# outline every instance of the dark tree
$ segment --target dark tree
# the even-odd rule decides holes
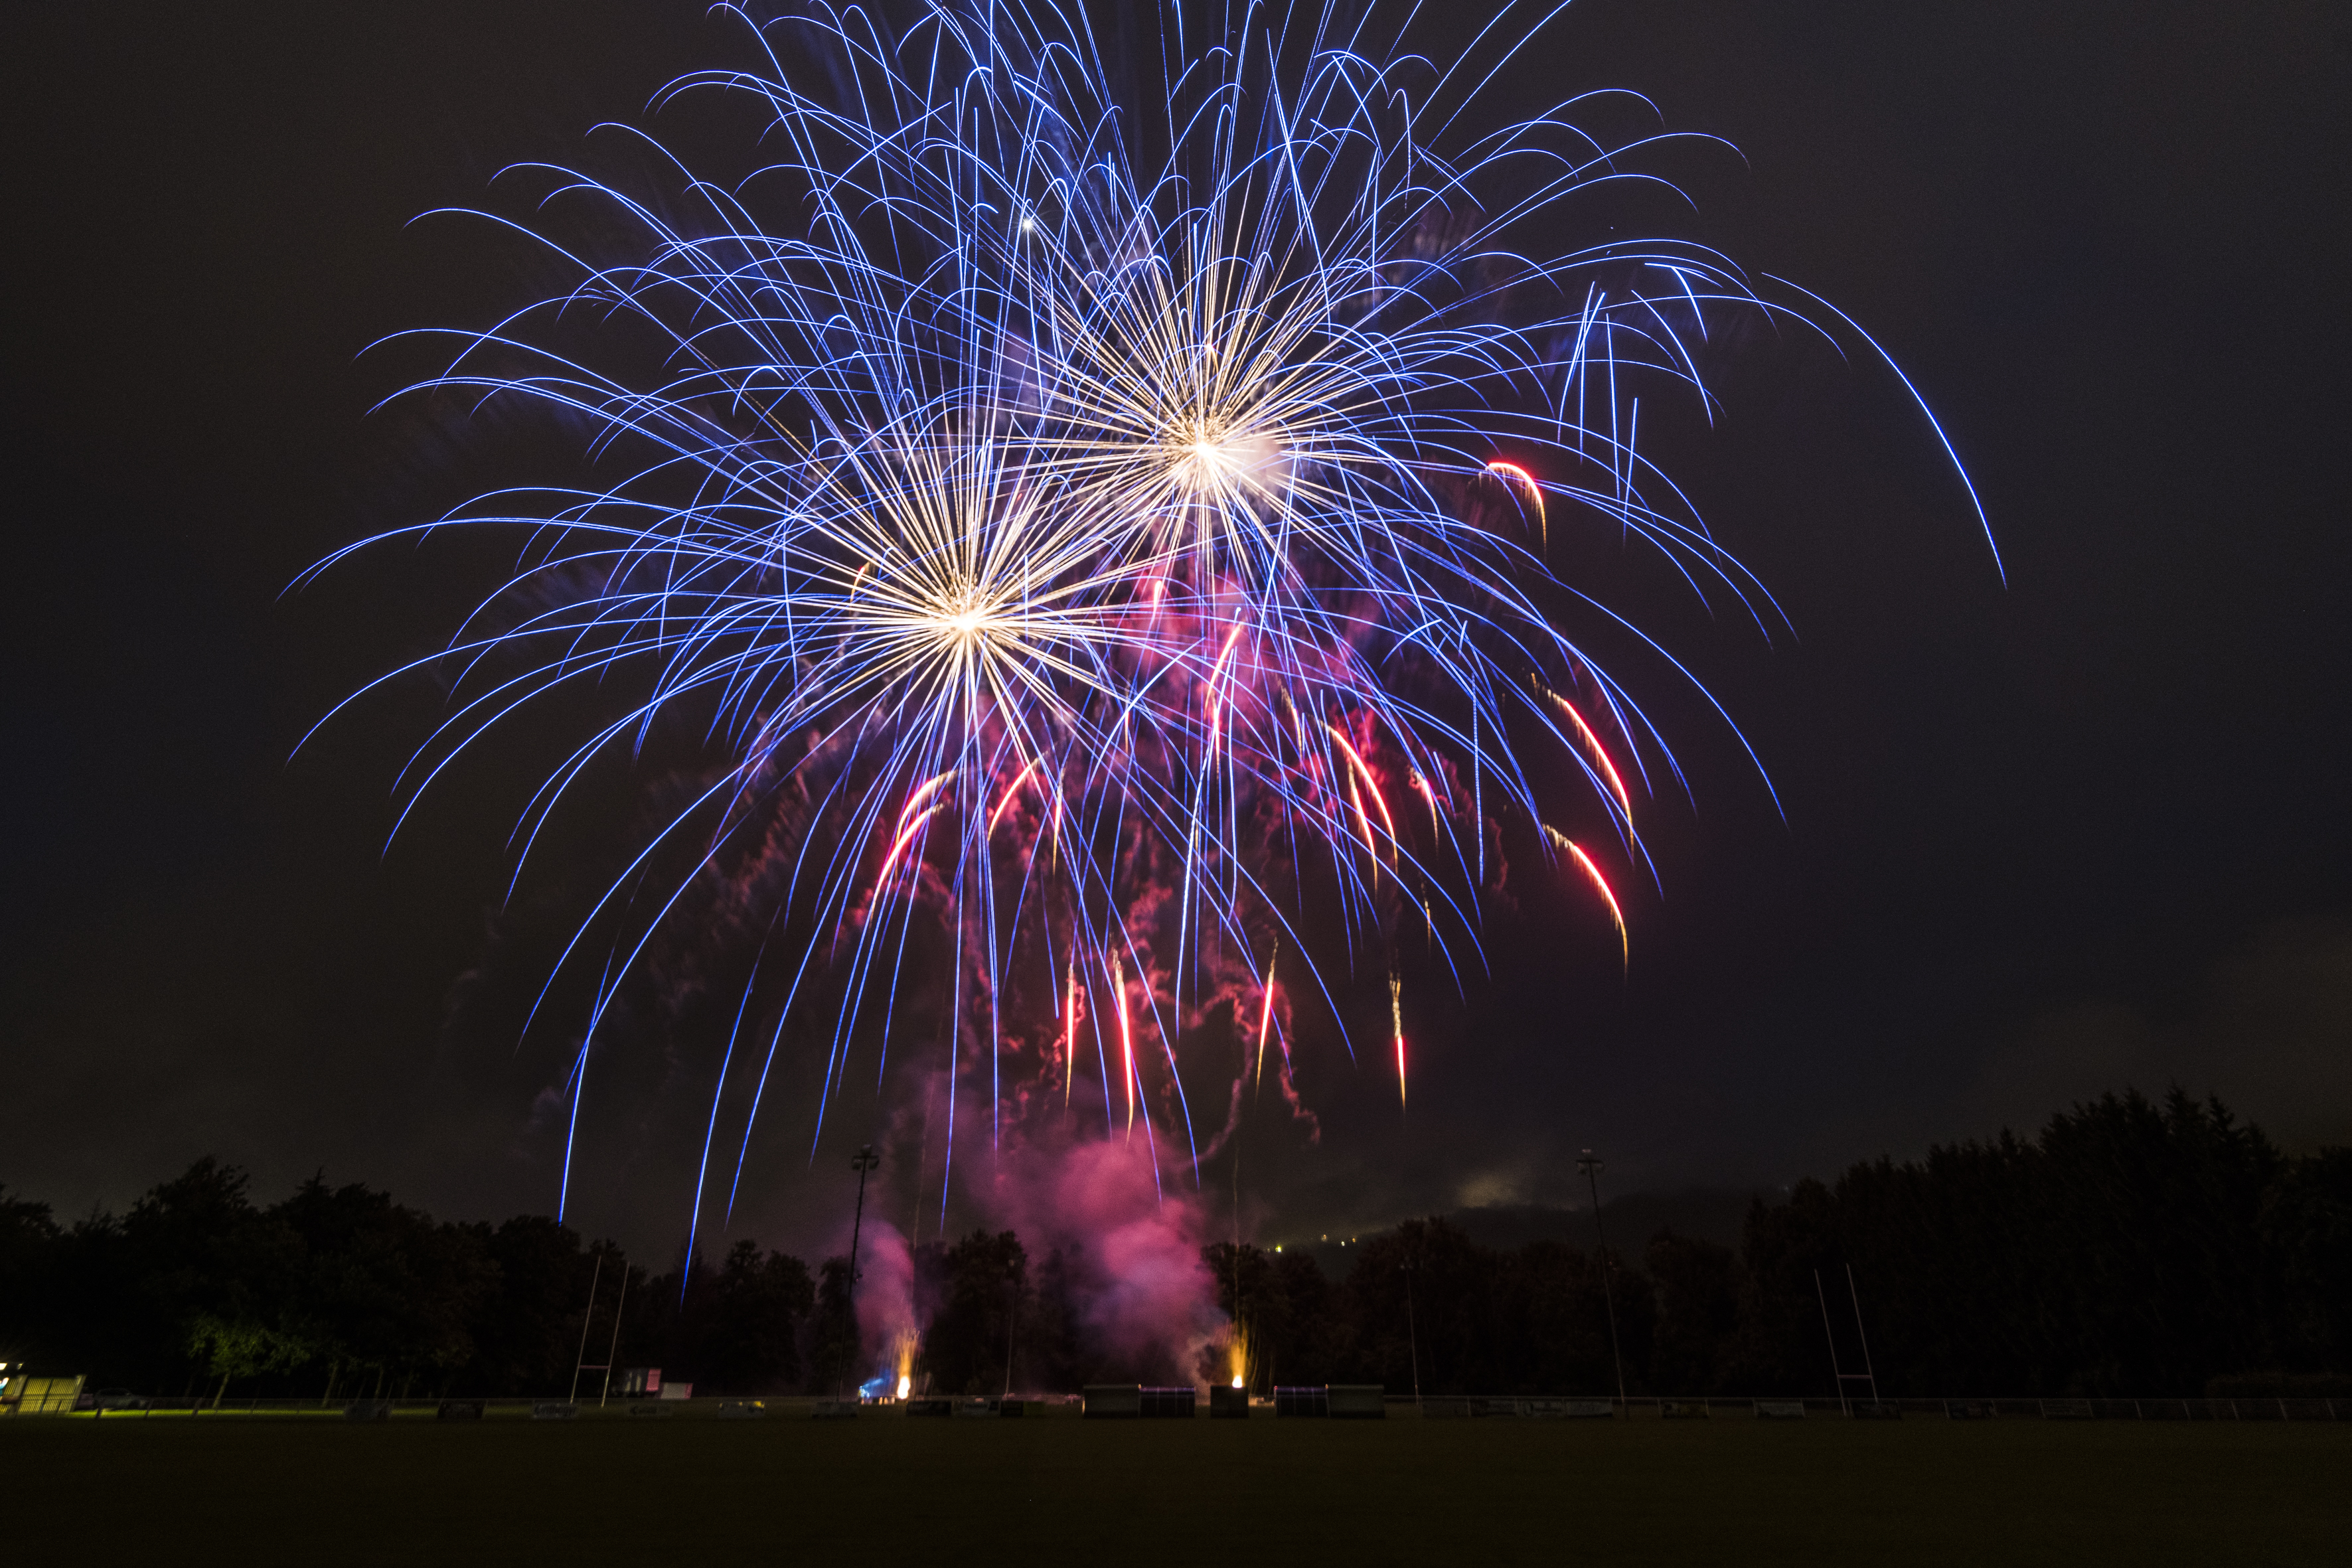
[[[2273,1363],[2288,1372],[2352,1372],[2352,1149],[2331,1149],[2291,1165],[2273,1188],[2262,1216],[2263,1241],[2274,1272],[2277,1314],[2273,1339]]]
[[[85,1239],[124,1274],[117,1301],[98,1320],[120,1334],[125,1370],[152,1390],[213,1380],[215,1398],[237,1377],[292,1370],[312,1359],[319,1347],[299,1302],[303,1261],[301,1241],[278,1217],[256,1211],[247,1196],[247,1173],[207,1157],[140,1197],[111,1236],[94,1222]]]
[[[496,1290],[499,1274],[478,1230],[437,1223],[421,1212],[394,1204],[389,1194],[352,1184],[332,1189],[315,1176],[269,1215],[298,1240],[304,1260],[295,1289],[293,1313],[313,1354],[332,1363],[341,1377],[370,1378],[369,1393],[413,1391],[419,1378],[436,1390],[475,1357],[470,1328],[478,1303]]]
[[[738,1240],[715,1269],[698,1256],[685,1268],[653,1279],[644,1291],[643,1329],[635,1338],[648,1363],[662,1365],[667,1380],[692,1382],[698,1392],[751,1394],[776,1394],[802,1384],[799,1332],[815,1304],[817,1289],[802,1260],[780,1252],[762,1253],[755,1239]]]
[[[799,1378],[797,1329],[814,1305],[814,1287],[802,1260],[779,1252],[761,1253],[754,1241],[746,1238],[730,1249],[719,1272],[713,1314],[713,1342],[708,1375],[719,1385],[757,1393],[779,1389]]]
[[[42,1313],[59,1269],[63,1233],[52,1218],[50,1205],[15,1197],[0,1187],[0,1361],[15,1363],[52,1353],[52,1331]]]
[[[2033,1142],[2011,1136],[1931,1151],[1924,1163],[1856,1164],[1832,1187],[1801,1182],[1786,1205],[1751,1210],[1742,1250],[1745,1279],[1731,1381],[1759,1392],[1829,1392],[1832,1336],[1846,1371],[1864,1368],[1863,1331],[1884,1394],[2195,1395],[2215,1376],[2271,1366],[2326,1364],[2332,1353],[2312,1342],[2335,1331],[2308,1283],[2292,1290],[2287,1279],[2317,1283],[2332,1266],[2327,1234],[2327,1185],[2302,1173],[2328,1168],[2329,1155],[2294,1163],[2218,1103],[2174,1090],[2161,1105],[2136,1093],[2106,1096],[2054,1117]]]
[[[855,1320],[847,1257],[837,1256],[823,1260],[816,1287],[807,1384],[812,1392],[845,1394],[863,1380],[860,1331]]]
[[[1085,1315],[1081,1282],[1087,1257],[1081,1245],[1070,1243],[1051,1248],[1038,1269],[1034,1287],[1023,1302],[1024,1321],[1017,1328],[1023,1359],[1020,1366],[1032,1387],[1053,1390],[1078,1389],[1103,1376],[1103,1357]]]
[[[1014,1330],[1016,1315],[1034,1317],[1021,1310],[1027,1286],[1027,1253],[1014,1233],[980,1231],[933,1255],[938,1306],[922,1336],[919,1365],[933,1390],[954,1394],[1000,1393],[1006,1382],[1008,1355],[1017,1356],[1009,1338]]]
[[[551,1217],[533,1215],[511,1218],[494,1227],[482,1224],[466,1227],[491,1268],[484,1288],[475,1298],[466,1323],[473,1357],[454,1383],[467,1392],[488,1395],[555,1395],[566,1392],[581,1341],[582,1320],[593,1268],[578,1234]]]
[[[1667,1229],[1654,1236],[1643,1259],[1655,1302],[1655,1321],[1645,1382],[1656,1393],[1668,1395],[1697,1395],[1730,1392],[1727,1357],[1738,1329],[1740,1300],[1738,1258],[1730,1249],[1711,1242],[1681,1237]]]
[[[1252,1357],[1264,1367],[1266,1386],[1332,1381],[1330,1368],[1336,1363],[1333,1340],[1339,1328],[1333,1309],[1334,1288],[1311,1253],[1277,1252],[1273,1258],[1270,1280]]]

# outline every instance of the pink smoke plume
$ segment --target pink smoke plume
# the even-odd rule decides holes
[[[1018,1231],[1030,1252],[1033,1271],[1052,1247],[1064,1249],[1080,1316],[1109,1375],[1191,1380],[1191,1368],[1225,1326],[1200,1252],[1211,1231],[1205,1207],[1195,1194],[1160,1178],[1140,1134],[1131,1140],[1086,1141],[1057,1148],[1026,1145],[976,1158],[969,1180],[969,1198],[993,1224]]]
[[[856,1310],[860,1343],[869,1359],[878,1357],[884,1364],[879,1370],[896,1371],[900,1350],[912,1344],[919,1331],[913,1307],[913,1262],[908,1239],[894,1225],[869,1219],[860,1235]],[[845,1257],[852,1237],[845,1234],[840,1237],[839,1252]]]

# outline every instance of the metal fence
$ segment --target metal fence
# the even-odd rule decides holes
[[[2352,1419],[2352,1401],[2314,1397],[2166,1398],[1910,1398],[1869,1402],[1827,1398],[1638,1397],[1634,1398],[1431,1395],[1420,1399],[1391,1394],[1382,1400],[1390,1415],[1432,1419],[1875,1419],[2230,1422],[2332,1422]],[[481,1399],[364,1399],[324,1404],[315,1399],[228,1399],[111,1396],[114,1402],[95,1406],[87,1392],[71,1411],[0,1404],[0,1418],[247,1420],[258,1418],[354,1421],[569,1419],[636,1415],[808,1417],[838,1402],[805,1396],[652,1401],[642,1399],[568,1402],[522,1397]],[[1078,1413],[1078,1401],[1024,1401],[1026,1414]],[[923,1413],[913,1404],[864,1406],[857,1412],[873,1417]],[[1252,1413],[1274,1416],[1271,1402],[1259,1400]]]
[[[1497,1396],[1426,1396],[1419,1400],[1391,1395],[1391,1405],[1418,1406],[1424,1418],[1563,1418],[1609,1416],[1639,1419],[1761,1418],[1901,1418],[2231,1422],[2331,1421],[2352,1419],[2352,1401],[2320,1398],[2014,1398],[1847,1400],[1830,1398],[1648,1397],[1571,1400]]]

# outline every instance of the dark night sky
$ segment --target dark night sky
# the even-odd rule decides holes
[[[1689,470],[1712,521],[1783,599],[1800,635],[1773,646],[1660,596],[1655,619],[1724,698],[1772,773],[1786,825],[1717,731],[1685,719],[1697,805],[1657,808],[1664,896],[1635,897],[1630,977],[1589,910],[1497,935],[1495,984],[1424,1065],[1402,1127],[1379,1074],[1331,1075],[1320,1147],[1269,1149],[1265,1234],[1377,1223],[1415,1209],[1569,1197],[1562,1152],[1599,1144],[1621,1189],[1775,1183],[2036,1120],[2069,1099],[2128,1083],[2216,1090],[2294,1147],[2352,1140],[2352,836],[2344,805],[2352,544],[2345,507],[2349,22],[2313,4],[1611,1],[1574,6],[1531,57],[1542,90],[1622,85],[1743,151],[1679,163],[1704,239],[1832,299],[1889,346],[1942,416],[1990,510],[2010,574],[2005,590],[1928,433],[1882,371],[1769,344],[1727,384],[1727,421]],[[371,706],[289,765],[293,742],[338,696],[444,635],[465,588],[443,558],[392,553],[285,600],[294,573],[357,533],[421,515],[442,473],[398,416],[367,416],[393,378],[358,351],[398,328],[478,321],[531,286],[476,234],[404,223],[425,207],[476,201],[505,162],[577,155],[581,132],[726,47],[693,5],[509,4],[16,7],[6,45],[8,616],[0,1183],[73,1212],[116,1204],[205,1152],[250,1165],[267,1194],[320,1166],[460,1218],[551,1206],[554,1152],[532,1102],[560,1071],[561,1041],[525,1044],[499,994],[574,889],[557,878],[499,916],[503,830],[534,775],[478,768],[383,857],[394,768],[436,710],[429,690]],[[683,1226],[695,1086],[646,1072],[646,1096],[601,1126],[573,1217],[663,1249]],[[755,1161],[739,1230],[806,1246],[832,1225],[839,1163],[876,1126],[869,1100],[835,1124],[812,1178],[799,1107]]]

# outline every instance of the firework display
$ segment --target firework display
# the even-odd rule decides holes
[[[1697,245],[1573,234],[1579,201],[1628,178],[1625,148],[1580,128],[1580,102],[1491,124],[1480,95],[1528,33],[1507,14],[1444,60],[1406,49],[1380,10],[1232,8],[1210,30],[1170,9],[1150,72],[1108,54],[1076,7],[940,2],[898,15],[815,7],[743,31],[759,64],[678,79],[656,100],[657,123],[746,127],[755,166],[720,182],[635,131],[644,188],[541,164],[509,171],[562,288],[485,331],[461,332],[416,396],[544,409],[596,479],[499,490],[415,530],[502,530],[521,542],[518,565],[433,660],[455,684],[449,716],[415,762],[417,792],[524,711],[599,712],[530,799],[516,835],[521,862],[588,769],[668,731],[702,737],[715,763],[646,836],[555,968],[596,983],[568,1083],[573,1134],[609,1008],[667,924],[725,883],[737,923],[756,934],[703,1143],[706,1172],[732,1093],[735,1180],[781,1052],[824,1053],[814,1136],[856,1068],[880,1081],[895,1053],[921,1052],[993,1136],[1046,1110],[1198,1169],[1197,1091],[1238,1075],[1297,1095],[1292,997],[1345,1019],[1332,955],[1386,980],[1384,1063],[1410,1107],[1402,942],[1473,953],[1506,822],[1599,903],[1631,959],[1614,876],[1646,869],[1635,808],[1674,754],[1578,629],[1639,634],[1551,564],[1564,538],[1592,525],[1653,550],[1700,590],[1773,611],[1642,445],[1641,397],[1706,400],[1702,348],[1727,317],[1781,317],[1727,261]],[[1564,833],[1560,777],[1582,780],[1583,841]],[[1197,1070],[1186,1054],[1212,1018],[1232,1021]]]

